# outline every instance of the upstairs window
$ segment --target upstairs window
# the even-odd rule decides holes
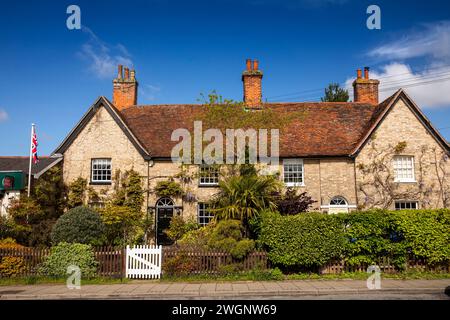
[[[411,209],[409,210],[414,210],[418,209],[418,202],[416,201],[396,201],[395,204],[395,210],[406,210]]]
[[[199,185],[202,186],[217,186],[219,182],[219,169],[217,166],[205,165],[201,165],[200,168],[200,172]]]
[[[209,210],[209,205],[206,203],[198,203],[198,222],[201,226],[205,226],[211,222],[214,217],[213,213]]]
[[[304,169],[303,160],[301,159],[287,159],[283,160],[283,180],[287,187],[288,186],[303,186],[304,184]]]
[[[91,180],[92,183],[111,183],[111,159],[92,159]]]
[[[412,156],[395,156],[393,161],[394,169],[394,176],[395,182],[415,182],[414,169],[414,157]]]

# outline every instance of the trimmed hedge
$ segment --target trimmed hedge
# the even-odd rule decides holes
[[[267,250],[270,261],[276,265],[287,267],[301,267],[316,268],[321,266],[333,259],[341,257],[345,246],[344,228],[337,216],[328,215],[317,213],[308,213],[291,216],[282,216],[277,213],[264,213],[261,218],[259,241]]]
[[[317,268],[333,262],[343,260],[349,265],[372,264],[387,256],[398,268],[403,268],[408,259],[423,259],[429,266],[440,265],[448,265],[450,261],[450,210],[446,209],[439,210],[389,211],[381,210],[333,215],[329,215],[322,213],[304,213],[294,216],[282,216],[277,213],[265,213],[261,215],[260,221],[258,242],[267,250],[270,261],[276,265],[286,268]]]

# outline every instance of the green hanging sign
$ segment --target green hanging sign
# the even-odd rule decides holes
[[[2,191],[15,190],[21,190],[25,188],[25,175],[23,172],[19,171],[0,171],[0,190]]]

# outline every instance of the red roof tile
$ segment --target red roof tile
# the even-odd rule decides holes
[[[263,107],[272,109],[277,112],[283,113],[296,112],[304,112],[304,116],[299,119],[294,119],[284,128],[280,132],[280,157],[349,156],[353,150],[375,120],[380,111],[386,103],[384,102],[378,106],[374,105],[358,103],[305,103],[266,103]],[[147,150],[152,157],[170,157],[172,147],[178,143],[171,141],[171,133],[178,128],[185,128],[193,133],[193,120],[200,119],[201,114],[205,109],[200,105],[146,105],[130,107],[121,111],[121,115],[129,128]]]

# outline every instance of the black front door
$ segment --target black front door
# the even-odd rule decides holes
[[[157,244],[160,245],[169,245],[173,244],[173,241],[168,238],[164,231],[165,230],[169,228],[171,218],[173,217],[173,211],[174,211],[173,207],[160,207],[158,208],[157,209],[157,214],[158,218],[157,223]]]

